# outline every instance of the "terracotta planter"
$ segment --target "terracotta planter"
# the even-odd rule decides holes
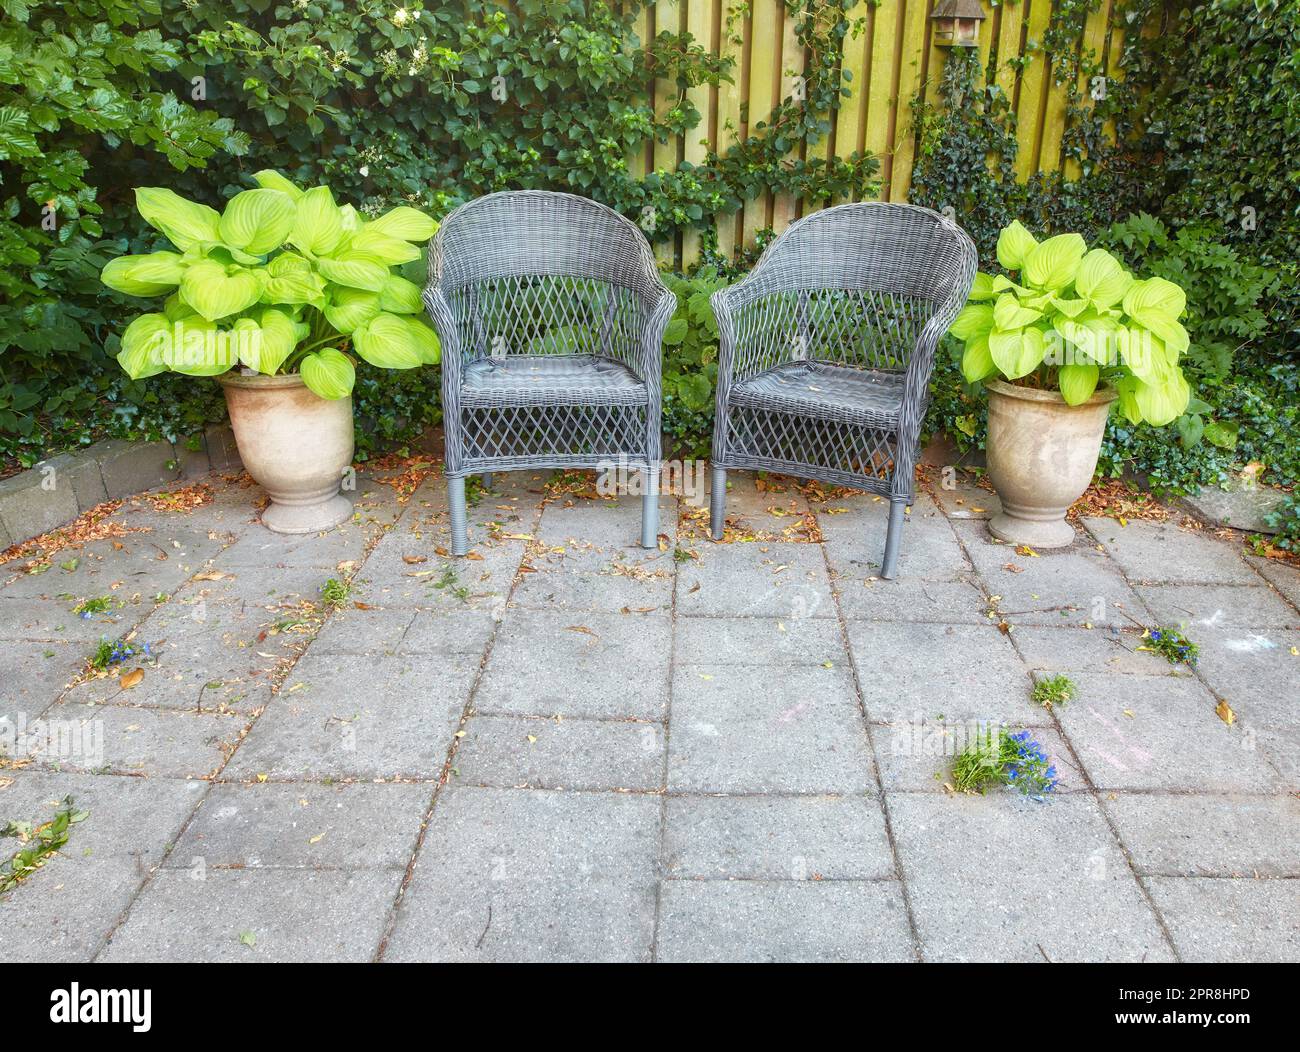
[[[1039,548],[1065,547],[1074,541],[1074,530],[1064,519],[1069,506],[1083,494],[1093,477],[1110,405],[1118,396],[1112,388],[1100,388],[1089,401],[1078,406],[1068,405],[1058,392],[1016,386],[997,380],[986,381],[989,406],[987,454],[988,473],[1001,501],[1002,511],[989,522],[990,533],[1003,541]]]
[[[232,372],[220,377],[225,392],[231,425],[243,464],[254,479],[266,489],[272,501],[262,516],[262,524],[275,533],[302,534],[329,529],[352,516],[352,503],[339,492],[343,471],[351,464],[354,448],[352,397],[325,401],[307,388],[299,375],[244,375]]]

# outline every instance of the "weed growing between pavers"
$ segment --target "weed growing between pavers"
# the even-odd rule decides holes
[[[126,639],[111,640],[102,639],[89,659],[89,664],[92,669],[101,672],[135,658],[148,658],[153,656],[149,643],[136,644]]]
[[[10,821],[0,828],[0,837],[16,837],[25,845],[0,867],[0,895],[8,892],[49,861],[67,843],[71,826],[88,818],[88,812],[74,809],[73,797],[67,796],[62,801],[53,819],[35,828],[28,822]]]
[[[1160,627],[1144,629],[1143,638],[1149,641],[1136,649],[1161,654],[1172,664],[1186,664],[1190,666],[1196,665],[1199,657],[1199,646],[1188,639],[1183,632],[1178,629]]]
[[[1043,800],[1047,794],[1055,791],[1059,783],[1054,765],[1050,764],[1041,745],[1031,738],[1028,730],[1013,735],[1001,728],[988,730],[977,736],[955,760],[952,773],[952,785],[958,792],[983,793],[991,786],[1009,786],[1036,800]]]
[[[340,608],[346,603],[350,590],[350,583],[346,581],[340,581],[335,578],[330,578],[321,586],[321,598],[326,605],[336,610]]]
[[[73,606],[72,611],[85,621],[97,614],[108,613],[124,605],[120,600],[105,596],[84,598]],[[69,599],[76,598],[65,593],[61,598]]]
[[[1074,697],[1077,691],[1076,684],[1067,676],[1063,674],[1057,674],[1038,681],[1033,687],[1032,696],[1033,701],[1042,706],[1049,709],[1054,705],[1064,705]]]

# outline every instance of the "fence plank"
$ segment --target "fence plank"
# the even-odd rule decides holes
[[[923,0],[907,0],[902,30],[903,51],[899,69],[897,90],[894,96],[895,116],[895,131],[893,147],[894,164],[888,191],[888,200],[898,202],[906,201],[911,179],[911,170],[914,157],[915,133],[911,110],[911,102],[920,84],[922,60],[926,46],[928,4]]]
[[[718,110],[716,122],[716,148],[721,155],[738,140],[741,127],[741,100],[747,87],[747,72],[745,60],[744,20],[740,15],[740,0],[718,0],[720,22],[720,53],[734,60],[731,73],[732,83],[723,83],[718,93]],[[740,213],[719,217],[717,227],[720,252],[729,259],[734,257],[738,233],[741,227]]]
[[[1047,63],[1041,46],[1044,33],[1049,23],[1052,11],[1050,0],[1031,0],[1028,20],[1028,36],[1025,49],[1030,56],[1021,76],[1017,114],[1017,136],[1019,147],[1016,167],[1017,177],[1022,181],[1027,180],[1037,166],[1039,150],[1042,139],[1042,124],[1045,83],[1048,77]]]
[[[714,123],[716,116],[713,105],[714,90],[707,84],[688,88],[688,97],[701,115],[700,123],[688,136],[683,149],[685,161],[697,166],[705,160],[710,147],[716,140]],[[719,44],[714,38],[715,5],[712,0],[688,0],[686,28],[696,43],[717,54]],[[684,268],[688,268],[699,259],[701,234],[695,229],[683,233],[682,260]]]
[[[748,108],[747,126],[749,134],[753,134],[758,124],[770,116],[780,74],[779,63],[780,37],[783,25],[784,6],[781,0],[751,0]],[[768,226],[768,211],[772,199],[771,194],[764,192],[745,204],[743,224],[745,244],[752,244],[756,233]]]

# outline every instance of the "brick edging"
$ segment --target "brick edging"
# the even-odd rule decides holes
[[[239,470],[242,465],[229,424],[209,425],[202,433],[182,441],[131,442],[115,439],[100,441],[78,451],[59,454],[42,461],[30,469],[0,481],[0,551],[68,523],[103,501],[122,499],[177,480],[201,476],[213,470]]]

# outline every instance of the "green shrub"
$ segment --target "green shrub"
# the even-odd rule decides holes
[[[712,268],[705,267],[689,278],[672,275],[664,275],[665,284],[677,295],[678,307],[665,332],[663,368],[663,404],[664,432],[676,443],[678,455],[685,458],[706,458],[710,453],[715,405],[719,333],[709,296],[729,283]]]

